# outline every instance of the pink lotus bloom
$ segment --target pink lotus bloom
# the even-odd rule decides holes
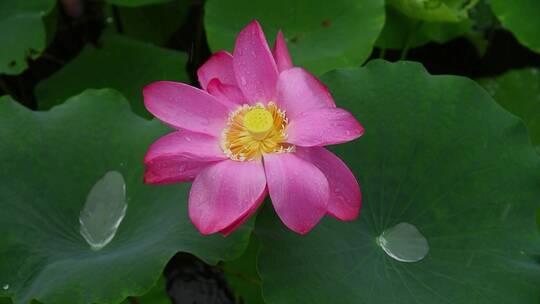
[[[220,233],[227,235],[247,220],[258,208],[268,192],[278,216],[286,226],[297,233],[304,234],[311,230],[326,213],[341,220],[354,220],[358,215],[361,204],[361,193],[355,177],[341,160],[322,146],[352,141],[363,134],[363,128],[350,113],[337,107],[326,87],[304,69],[293,66],[282,33],[278,33],[274,49],[270,50],[258,21],[253,21],[240,32],[232,55],[225,51],[216,52],[197,72],[202,90],[182,83],[162,81],[148,85],[143,91],[145,106],[157,119],[179,130],[158,139],[150,148],[144,159],[146,167],[145,182],[155,184],[193,181],[189,197],[189,217],[202,234]]]

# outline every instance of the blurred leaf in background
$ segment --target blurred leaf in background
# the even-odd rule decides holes
[[[172,1],[173,0],[105,0],[107,3],[120,6],[133,7],[137,7],[145,5],[157,4],[164,3],[168,3]]]
[[[130,102],[134,112],[144,117],[151,117],[144,107],[141,88],[155,81],[162,80],[167,80],[183,82],[189,82],[189,78],[186,72],[187,54],[177,51],[158,47],[148,43],[138,41],[118,34],[107,33],[103,35],[99,47],[88,46],[74,59],[56,73],[39,83],[35,91],[38,101],[38,108],[43,109],[48,109],[79,93],[88,88],[112,88],[121,92]]]
[[[388,4],[394,7],[409,17],[420,20],[435,22],[459,22],[468,18],[468,10],[474,6],[478,0],[387,0]]]
[[[236,257],[246,248],[251,229],[243,227],[226,239],[219,235],[203,237],[194,227],[187,215],[188,184],[169,186],[148,186],[143,183],[143,157],[150,143],[170,130],[157,121],[148,121],[132,113],[127,102],[119,92],[108,90],[89,90],[46,112],[33,112],[7,97],[0,98],[0,143],[4,143],[0,155],[0,223],[0,287],[0,297],[10,296],[18,303],[26,303],[32,299],[45,303],[117,303],[131,295],[142,295],[154,285],[169,259],[179,251],[189,252],[211,263]],[[103,248],[92,250],[81,234],[80,214],[92,188],[107,172],[120,173],[125,183],[127,211],[110,243]]]
[[[188,10],[188,0],[179,0],[168,2],[134,7],[126,6],[121,6],[117,7],[118,18],[121,25],[122,33],[128,36],[144,41],[153,43],[160,46],[165,45],[176,31],[178,30],[185,21]],[[114,14],[111,9],[109,15],[114,19]],[[127,1],[112,1],[115,2],[129,2]]]
[[[315,74],[320,74],[335,68],[361,65],[370,55],[376,39],[382,29],[385,17],[383,0],[344,0],[322,1],[315,5],[309,0],[287,0],[265,1],[239,0],[224,1],[216,0],[208,0],[205,5],[205,28],[210,48],[213,52],[224,49],[232,51],[236,37],[242,28],[254,19],[258,20],[264,29],[268,40],[272,44],[279,30],[283,30],[294,64],[305,68]]]
[[[430,76],[419,63],[403,62],[392,64],[381,61],[371,61],[365,68],[333,71],[322,77],[339,105],[351,110],[366,129],[365,136],[351,143],[337,146],[334,150],[354,172],[363,190],[363,206],[360,219],[349,223],[343,223],[328,217],[306,236],[300,236],[286,230],[268,204],[258,215],[255,230],[261,245],[257,260],[265,299],[271,303],[418,303],[535,304],[539,302],[540,264],[534,257],[540,250],[540,236],[536,230],[535,215],[540,195],[540,160],[529,142],[525,128],[518,119],[495,104],[488,94],[472,81],[460,76]],[[429,251],[418,260],[402,259],[388,249],[410,244],[411,230],[405,231],[404,243],[388,244],[399,239],[381,239],[385,233],[404,223],[415,228],[414,241],[420,233],[427,242]]]
[[[488,46],[488,37],[491,32],[497,25],[497,21],[488,3],[484,0],[480,0],[465,4],[467,7],[467,13],[457,21],[428,21],[406,15],[395,7],[387,4],[386,11],[386,20],[383,30],[376,43],[377,47],[383,49],[391,49],[400,50],[419,47],[431,42],[435,42],[439,44],[443,44],[460,37],[466,38],[476,49],[479,55],[483,56]]]
[[[0,5],[0,40],[2,44],[0,48],[0,73],[12,74],[18,74],[24,71],[28,65],[27,60],[38,58],[45,48],[47,40],[46,29],[43,20],[55,7],[56,0],[1,0]]]
[[[432,22],[415,19],[408,17],[393,7],[387,5],[386,12],[386,21],[383,30],[376,43],[377,47],[384,49],[403,49],[408,47],[412,48],[420,46],[432,41],[442,44],[452,39],[463,35],[470,30],[472,22],[467,19],[457,22]]]
[[[509,71],[499,77],[480,79],[479,82],[493,97],[504,108],[522,119],[527,127],[532,143],[540,154],[540,68],[527,68],[525,69]]]
[[[516,0],[512,1],[506,0],[490,0],[491,6],[495,14],[504,27],[506,28],[514,34],[520,43],[532,50],[540,54],[540,1],[536,0]]]

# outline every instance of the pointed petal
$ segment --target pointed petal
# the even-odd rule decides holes
[[[274,207],[278,215],[284,224],[292,230],[298,233],[303,234],[307,233],[317,224],[327,211],[327,206],[329,198],[329,187],[327,179],[321,171],[314,165],[300,158],[293,153],[278,153],[273,154],[268,154],[264,156],[265,169],[269,193]]]
[[[248,214],[258,207],[263,200],[266,187],[266,181],[263,167],[261,161],[255,161],[239,162],[230,160],[226,160],[205,169],[196,177],[191,189],[189,199],[189,215],[192,221],[202,234],[210,234],[222,231],[231,232],[229,228],[245,218],[246,214]]]
[[[207,134],[212,135],[219,136],[226,123],[229,111],[223,104],[214,97],[206,92],[186,84],[166,81],[159,81],[146,86],[143,90],[144,101],[146,109],[160,120],[169,125],[174,127]]]
[[[218,232],[224,236],[227,236],[234,231],[248,220],[258,209],[261,204],[265,198],[267,193],[266,189],[258,199],[256,203],[252,205],[252,207],[239,218],[237,220],[227,227]]]
[[[345,221],[353,220],[357,218],[361,207],[361,195],[360,188],[356,179],[345,163],[335,155],[326,149],[321,147],[317,147],[307,148],[297,147],[296,154],[303,159],[312,163],[324,173],[329,183],[330,191],[330,197],[328,207],[328,213],[338,219]]]
[[[144,178],[146,183],[155,184],[163,184],[167,183],[191,181],[203,169],[209,165],[227,158],[219,146],[219,140],[215,137],[203,134],[186,131],[177,131],[162,137],[152,144],[145,156],[144,161],[146,168]]]
[[[218,51],[211,56],[197,71],[198,80],[202,88],[206,90],[208,83],[213,79],[217,78],[222,83],[230,85],[236,85],[236,79],[234,74],[233,63],[233,58],[231,54],[225,51]]]
[[[238,87],[221,83],[217,78],[211,80],[208,84],[207,89],[208,93],[214,96],[219,100],[225,105],[232,111],[236,110],[240,105],[247,103],[247,102],[241,91]]]
[[[281,31],[279,31],[272,52],[279,72],[292,68],[293,66],[292,60],[289,53],[284,37]]]
[[[327,88],[308,72],[301,68],[296,67],[283,71],[279,76],[277,87],[277,92],[278,96],[276,101],[278,106],[286,111],[289,118],[293,118],[305,112],[327,108],[335,108],[335,103]]]
[[[234,70],[237,82],[244,95],[250,103],[255,103],[260,102],[265,103],[275,98],[275,89],[278,75],[278,71],[274,60],[261,27],[257,21],[253,21],[242,30],[237,38],[233,55],[233,62]]]
[[[322,146],[342,143],[350,141],[359,137],[364,133],[364,129],[354,117],[346,110],[338,108],[332,108],[328,109],[321,109],[305,113],[292,119],[289,124],[287,130],[288,137],[287,141],[293,144],[306,147],[315,146]]]

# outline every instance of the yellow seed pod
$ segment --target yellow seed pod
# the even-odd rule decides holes
[[[273,116],[269,111],[264,108],[253,108],[247,112],[244,116],[243,121],[244,127],[255,137],[263,137],[272,129],[273,125]]]

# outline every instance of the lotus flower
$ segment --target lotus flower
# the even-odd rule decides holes
[[[269,193],[274,208],[282,222],[290,229],[301,234],[308,233],[326,213],[340,220],[354,220],[358,215],[361,203],[361,193],[355,177],[341,160],[322,146],[348,142],[363,135],[363,128],[350,113],[337,107],[327,88],[306,70],[293,66],[283,35],[279,32],[273,50],[269,49],[265,36],[258,22],[254,21],[241,31],[237,39],[233,54],[223,51],[216,52],[197,72],[202,90],[183,83],[161,81],[150,84],[143,91],[145,106],[158,119],[178,130],[159,139],[151,145],[144,160],[146,166],[145,183],[156,184],[193,181],[189,196],[189,217],[202,234],[220,233],[226,236],[247,220],[257,209]]]

